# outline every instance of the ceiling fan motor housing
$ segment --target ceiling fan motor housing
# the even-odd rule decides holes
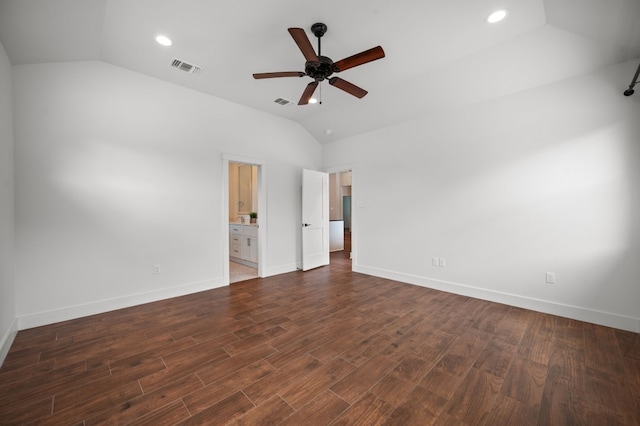
[[[305,65],[305,73],[310,77],[317,81],[322,81],[330,76],[334,71],[333,61],[329,58],[324,56],[318,56],[319,61],[307,61]]]

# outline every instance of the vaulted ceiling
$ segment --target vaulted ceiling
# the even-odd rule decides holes
[[[53,62],[99,60],[299,122],[322,144],[430,113],[492,99],[586,73],[640,56],[640,0],[326,0],[322,1],[272,0],[217,1],[213,0],[0,0],[0,39],[13,65]],[[304,58],[286,28],[304,27],[315,49],[318,43],[309,30],[314,22],[324,22],[329,28],[322,40],[322,53],[335,61],[381,44],[387,57],[343,72],[339,76],[369,91],[361,100],[323,82],[315,95],[321,95],[322,104],[296,106],[309,77],[253,80],[252,72],[304,71]],[[168,66],[173,57],[202,67],[200,74],[190,74]],[[508,10],[507,20],[490,26],[485,17],[500,7]],[[174,44],[168,48],[157,44],[154,37],[160,33],[172,38]],[[294,101],[286,107],[273,102],[277,97]],[[630,82],[622,81],[619,86],[624,89]]]

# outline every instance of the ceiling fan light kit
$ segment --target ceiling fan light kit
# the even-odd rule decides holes
[[[318,38],[318,46],[317,55],[303,28],[289,28],[288,31],[298,46],[306,60],[304,72],[298,71],[259,73],[252,74],[255,79],[290,77],[302,77],[307,76],[315,80],[308,84],[297,105],[307,105],[320,82],[327,80],[329,84],[358,98],[364,97],[368,92],[352,83],[338,77],[331,77],[332,75],[363,64],[386,57],[381,45],[335,62],[330,58],[321,54],[321,39],[328,29],[324,23],[316,23],[311,26],[311,32]]]

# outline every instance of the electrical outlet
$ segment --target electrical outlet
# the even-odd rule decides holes
[[[446,266],[446,262],[445,258],[439,258],[439,265],[440,267],[444,267]]]
[[[157,264],[155,264],[153,270],[155,275],[156,274],[160,274],[161,272],[161,265]]]
[[[547,272],[545,276],[545,279],[546,283],[553,284],[557,283],[556,282],[556,274],[552,272]]]
[[[437,257],[432,257],[432,265],[435,266],[439,266],[439,258]]]

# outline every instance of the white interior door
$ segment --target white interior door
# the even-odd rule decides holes
[[[328,174],[326,173],[303,169],[303,175],[302,208],[302,270],[304,271],[321,266],[329,264],[329,201]]]

